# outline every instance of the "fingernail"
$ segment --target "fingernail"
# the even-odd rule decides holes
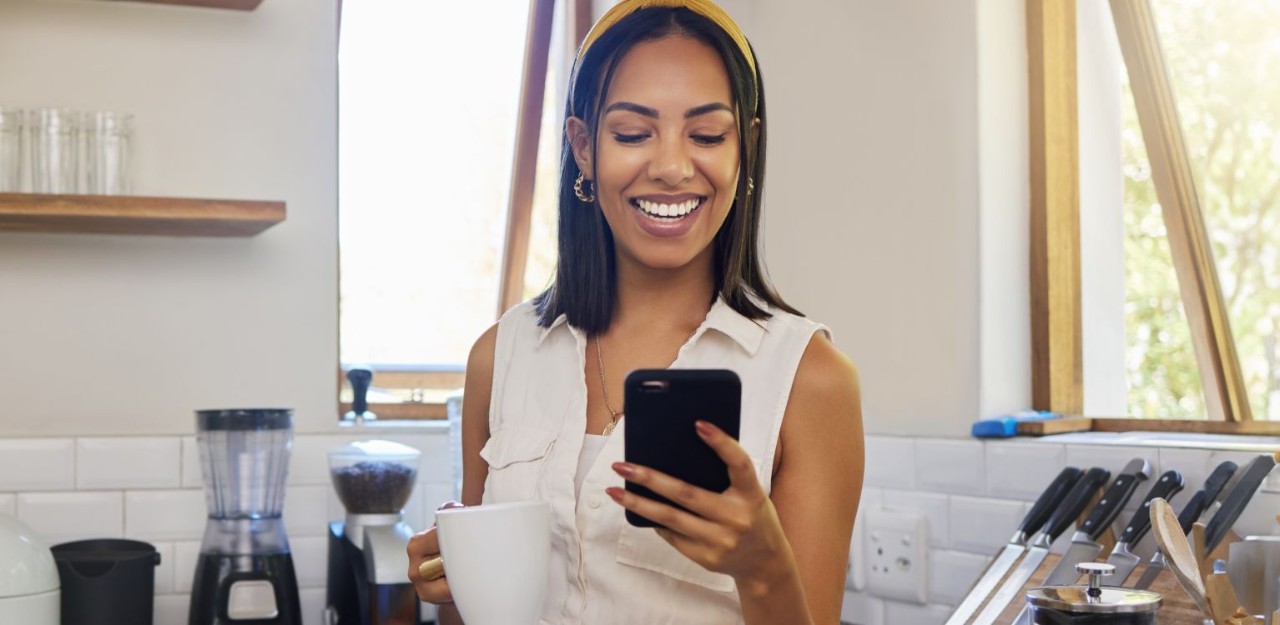
[[[698,419],[695,423],[695,428],[698,434],[704,438],[708,438],[714,434],[713,429],[709,423]]]
[[[623,489],[616,487],[606,487],[606,492],[613,500],[617,502],[621,502],[623,495]]]
[[[635,470],[632,465],[625,463],[615,463],[611,466],[618,474],[625,478],[630,478],[634,476]]]

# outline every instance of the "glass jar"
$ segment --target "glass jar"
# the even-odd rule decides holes
[[[73,111],[62,109],[41,109],[31,112],[30,119],[32,148],[33,190],[37,193],[68,194],[77,192],[79,174],[77,153],[78,141],[78,115]]]
[[[23,166],[22,168],[23,122],[24,113],[21,109],[0,107],[0,192],[15,193],[21,191]]]
[[[338,496],[348,513],[353,515],[374,514],[399,514],[413,492],[421,453],[413,447],[386,440],[368,440],[355,442],[332,451],[328,454],[332,482]]]
[[[86,193],[100,195],[124,195],[130,193],[132,172],[133,115],[111,112],[92,112],[85,114],[83,128],[85,139]]]

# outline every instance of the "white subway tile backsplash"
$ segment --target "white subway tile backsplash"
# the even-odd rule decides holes
[[[181,481],[181,444],[180,439],[169,437],[103,438],[81,438],[76,440],[76,487],[81,490],[147,488],[177,488]]]
[[[59,491],[74,489],[75,457],[75,440],[69,439],[0,439],[0,491]]]
[[[930,600],[937,603],[956,606],[963,600],[972,586],[991,561],[990,557],[955,551],[943,550],[933,550],[930,555]]]
[[[1012,441],[987,441],[986,446],[986,483],[988,496],[1013,499],[1032,500],[1037,498],[1065,466],[1065,450],[1063,446],[1049,443]]]
[[[197,541],[182,541],[174,543],[173,549],[174,553],[173,561],[174,565],[174,592],[181,594],[192,592],[195,572],[201,543]]]
[[[319,536],[327,535],[327,528],[330,518],[328,512],[328,493],[331,489],[327,486],[306,486],[298,485],[287,488],[283,511],[283,517],[287,533],[290,537]]]
[[[198,442],[195,436],[181,437],[181,488],[203,488],[203,476],[200,461]]]
[[[189,616],[190,594],[168,594],[166,595],[157,595],[155,599],[153,621],[154,625],[187,625]]]
[[[912,489],[916,488],[915,439],[883,436],[866,436],[865,483],[876,487],[903,489]]]
[[[884,492],[881,505],[884,509],[921,512],[925,516],[929,539],[929,546],[933,548],[946,548],[949,544],[949,504],[947,495],[929,493],[894,491],[890,490]]]
[[[866,486],[862,489],[859,510],[863,509],[869,506],[880,506],[883,502],[884,489],[870,486]]]
[[[963,440],[945,440],[919,439],[915,447],[917,476],[921,490],[937,491],[952,494],[985,495],[985,450],[981,441]]]
[[[154,572],[155,594],[170,594],[174,592],[175,571],[174,554],[174,544],[170,542],[154,542],[152,543],[160,557],[160,562]]]
[[[28,525],[50,544],[93,538],[120,538],[124,536],[124,521],[122,494],[118,492],[21,493],[17,495],[17,518]]]
[[[1161,470],[1176,469],[1183,473],[1187,489],[1174,500],[1175,509],[1200,487],[1211,469],[1227,458],[1244,465],[1256,452],[1197,449],[1182,446],[1158,448],[1089,441],[985,441],[873,436],[867,438],[867,472],[860,511],[876,508],[917,511],[929,518],[931,605],[919,606],[884,600],[849,586],[841,619],[861,625],[925,625],[942,622],[996,552],[1005,544],[1031,503],[1064,466],[1104,466],[1116,474],[1133,456],[1147,457],[1157,478]],[[18,516],[51,543],[90,538],[126,536],[152,542],[162,555],[156,574],[156,625],[184,625],[206,511],[195,436],[162,437],[54,439],[0,439],[0,512]],[[417,486],[404,513],[415,531],[432,524],[437,505],[454,498],[446,432],[381,436],[368,432],[295,436],[285,508],[285,522],[302,588],[305,625],[319,625],[323,602],[327,552],[326,521],[342,519],[345,513],[329,482],[327,452],[355,440],[386,437],[423,451]],[[1280,509],[1280,475],[1277,471],[1234,528],[1241,534],[1276,534],[1274,512]],[[1127,520],[1151,482],[1142,485],[1119,522]],[[1135,551],[1149,555],[1153,541],[1148,537]],[[1054,546],[1060,552],[1071,536],[1069,530]]]
[[[125,532],[127,537],[142,540],[199,540],[203,535],[208,514],[204,492],[196,490],[167,490],[163,491],[128,491],[125,495]]]
[[[951,607],[940,605],[927,605],[923,606],[893,601],[885,601],[885,621],[894,625],[942,625],[952,613]]]
[[[1180,508],[1177,502],[1181,501],[1185,502],[1194,493],[1202,488],[1205,480],[1218,463],[1210,464],[1212,452],[1208,450],[1173,448],[1160,448],[1158,453],[1163,470],[1178,470],[1184,478],[1184,491],[1171,501],[1176,509]]]
[[[950,531],[950,545],[952,549],[983,555],[993,554],[1006,544],[1016,531],[1022,519],[1025,506],[1024,502],[956,496],[951,498],[949,519]]]
[[[292,559],[300,587],[325,586],[327,574],[328,537],[311,537],[297,538],[290,536],[289,540]]]
[[[1071,445],[1066,447],[1066,466],[1072,466],[1085,470],[1095,467],[1100,467],[1111,471],[1111,481],[1118,476],[1131,460],[1144,459],[1148,461],[1151,473],[1149,477],[1157,477],[1160,473],[1160,466],[1158,450],[1150,447],[1133,447],[1105,445]],[[1140,485],[1139,490],[1145,491],[1144,487]]]
[[[326,622],[322,619],[324,609],[326,605],[325,590],[322,586],[321,588],[304,588],[299,590],[300,607],[302,611],[303,621],[303,625],[322,625]]]
[[[459,499],[454,492],[454,485],[451,483],[429,482],[421,486],[424,511],[423,516],[423,521],[422,525],[409,524],[416,530],[421,530],[434,524],[436,510],[444,503]]]
[[[1273,535],[1278,533],[1276,513],[1280,510],[1280,493],[1265,491],[1261,489],[1254,494],[1253,498],[1235,523],[1233,528],[1236,534],[1241,536],[1258,535]]]
[[[841,615],[841,621],[855,625],[885,625],[885,601],[868,593],[862,592],[845,592]]]
[[[415,530],[425,527],[427,520],[427,516],[424,489],[424,484],[417,484],[414,489],[410,499],[406,502],[402,512],[405,521]]]
[[[328,453],[332,450],[361,439],[361,437],[342,435],[296,435],[292,444],[288,481],[290,485],[330,485],[328,460]]]
[[[331,488],[326,495],[328,516],[329,520],[341,520],[346,516],[345,508],[334,491]]]

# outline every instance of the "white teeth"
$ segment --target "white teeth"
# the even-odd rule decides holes
[[[686,201],[678,204],[662,204],[637,198],[636,203],[642,211],[652,216],[671,218],[678,218],[686,216],[698,207],[700,200],[695,199]]]

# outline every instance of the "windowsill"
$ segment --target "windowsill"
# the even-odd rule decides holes
[[[1125,432],[1078,432],[1035,437],[1018,437],[1007,439],[980,439],[995,442],[1007,441],[1038,442],[1057,444],[1074,444],[1184,448],[1270,453],[1280,449],[1280,437],[1276,436],[1146,431]]]
[[[359,424],[347,421],[339,421],[339,429],[343,432],[375,431],[380,434],[409,433],[425,433],[448,432],[449,424],[447,420],[376,420],[374,421],[366,421]]]

